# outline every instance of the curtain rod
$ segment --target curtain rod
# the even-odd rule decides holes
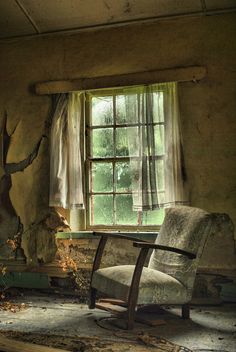
[[[119,87],[126,86],[140,85],[149,84],[170,82],[174,81],[183,82],[189,81],[196,82],[202,79],[206,76],[206,67],[200,66],[191,66],[187,67],[180,67],[140,72],[117,75],[97,77],[87,78],[81,78],[70,80],[59,80],[36,83],[35,86],[35,92],[39,95],[46,95],[76,91]]]

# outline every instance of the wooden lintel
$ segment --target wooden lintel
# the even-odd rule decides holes
[[[120,75],[76,79],[72,80],[52,81],[37,83],[35,87],[36,94],[42,95],[71,92],[72,91],[88,90],[117,87],[137,85],[160,83],[177,81],[178,82],[191,81],[195,82],[203,79],[206,75],[206,67],[200,66],[192,66],[188,67],[182,67],[167,69],[132,73]]]

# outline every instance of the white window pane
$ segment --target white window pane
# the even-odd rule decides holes
[[[164,126],[162,125],[158,125],[154,127],[154,131],[155,147],[155,154],[158,155],[164,155],[165,151],[165,147],[164,132]]]
[[[113,146],[113,129],[109,128],[105,128],[107,129],[96,129],[91,132],[91,140],[92,144],[91,147],[91,151],[92,157],[110,157],[114,155]]]
[[[120,95],[116,96],[116,123],[119,124],[123,124],[128,122],[127,120],[125,104],[125,96],[123,95]]]
[[[154,92],[153,95],[153,118],[154,122],[158,123],[159,122],[164,122],[164,113],[163,96],[163,92]]]
[[[132,195],[117,195],[115,199],[116,203],[116,223],[122,225],[137,225],[138,217],[138,213],[132,210],[132,203],[133,205],[132,199]]]
[[[116,192],[131,192],[132,187],[131,170],[129,162],[117,162],[115,165],[115,171],[116,189],[115,187]]]
[[[113,196],[111,195],[93,195],[92,197],[91,195],[90,206],[90,221],[92,225],[112,225],[113,223]]]
[[[113,191],[113,168],[112,163],[108,163],[108,162],[104,163],[96,162],[98,163],[93,162],[92,164],[91,173],[92,179],[91,177],[90,191],[95,192],[109,192]]]
[[[109,125],[113,124],[113,97],[111,96],[107,96],[103,97],[93,97],[92,100],[92,124],[93,126],[104,125]]]
[[[116,131],[116,156],[128,156],[129,154],[128,142],[127,133],[127,129],[125,128],[117,128]]]

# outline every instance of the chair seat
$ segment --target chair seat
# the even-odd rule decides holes
[[[183,304],[189,302],[191,298],[188,294],[188,292],[184,285],[171,276],[156,270],[145,267],[144,266],[140,282],[138,302],[140,304],[148,304],[152,303],[161,304]],[[91,286],[101,292],[111,297],[118,298],[127,301],[131,282],[135,266],[133,265],[122,265],[120,266],[116,266],[100,269],[94,272]]]

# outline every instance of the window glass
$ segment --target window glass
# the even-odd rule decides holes
[[[92,157],[96,158],[97,157],[110,157],[114,155],[114,151],[113,145],[114,147],[113,140],[113,129],[109,128],[104,128],[102,129],[98,128],[100,129],[95,129],[91,131],[91,151]]]
[[[164,150],[165,145],[164,144],[164,126],[162,125],[158,125],[154,126],[154,133],[155,143],[156,155],[164,155],[165,151]]]
[[[132,208],[132,195],[130,194],[128,195],[117,195],[115,199],[116,203],[116,222],[117,224],[126,225],[137,225],[138,216],[137,212],[133,211]]]
[[[107,225],[112,225],[113,223],[113,199],[112,195],[92,195],[90,199],[90,220],[92,225],[102,225],[100,224]]]
[[[113,176],[112,163],[106,163],[94,162],[92,163],[91,176],[91,183],[90,187],[92,192],[111,192],[113,189]]]
[[[157,92],[154,92],[153,95],[153,104],[154,118],[154,122],[158,123],[159,122],[164,122],[164,113],[163,96],[163,92],[159,92],[161,91]]]
[[[106,125],[112,125],[113,123],[113,97],[111,96],[106,96],[104,97],[93,97],[92,100],[92,121],[91,121],[93,126]]]
[[[116,131],[116,156],[128,156],[129,154],[128,142],[127,133],[127,129],[125,128],[117,128]]]
[[[145,108],[146,103],[140,99],[139,94],[129,94],[126,96],[118,91],[113,94],[90,96],[90,105],[88,111],[90,112],[89,121],[87,128],[88,134],[88,146],[87,150],[88,166],[88,170],[87,174],[89,182],[88,188],[89,222],[89,226],[133,226],[137,227],[144,226],[156,226],[162,223],[164,216],[164,209],[159,209],[152,211],[144,211],[142,212],[133,210],[133,192],[140,187],[138,176],[138,172],[141,166],[141,156],[149,157],[149,149],[145,145],[141,151],[139,139],[141,135],[145,141],[147,130],[147,126],[140,120],[142,115],[140,111]],[[149,132],[154,133],[155,149],[155,159],[151,162],[155,163],[156,171],[156,180],[158,191],[158,198],[161,203],[164,197],[165,187],[164,173],[165,135],[163,100],[163,92],[158,91],[153,93],[153,105],[154,109],[153,124],[150,128]],[[128,104],[128,110],[125,103],[127,99],[133,104]]]
[[[130,165],[128,161],[126,162],[116,162],[115,167],[115,188],[116,192],[130,192],[132,191],[132,187],[131,172]]]

